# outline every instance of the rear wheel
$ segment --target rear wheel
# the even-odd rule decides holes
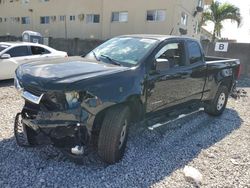
[[[98,145],[98,153],[101,158],[106,162],[112,164],[117,162],[123,157],[125,150],[127,141],[128,131],[128,126],[130,122],[130,114],[129,107],[127,106],[118,106],[108,110],[104,118],[99,136]]]
[[[205,107],[205,112],[209,114],[214,116],[218,116],[222,114],[226,107],[228,99],[229,91],[228,93],[228,88],[225,86],[220,86],[218,90],[214,99],[209,102]]]

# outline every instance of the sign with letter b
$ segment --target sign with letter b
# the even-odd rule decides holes
[[[227,52],[228,50],[228,43],[224,42],[217,42],[215,45],[215,51],[220,52]]]

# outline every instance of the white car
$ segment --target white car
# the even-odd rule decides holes
[[[37,61],[42,60],[48,58],[52,58],[67,57],[68,55],[67,53],[62,51],[58,51],[54,49],[44,45],[32,43],[22,42],[0,42],[0,80],[2,80],[14,78],[16,68],[21,64],[28,62]]]

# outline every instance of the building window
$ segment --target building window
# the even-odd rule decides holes
[[[128,20],[128,12],[112,12],[112,17],[111,21],[114,22],[127,22]]]
[[[166,17],[166,11],[164,10],[150,10],[148,11],[147,12],[147,21],[165,21]]]
[[[44,17],[40,17],[40,24],[49,24],[50,22],[50,17],[48,16],[42,16]]]
[[[198,7],[203,7],[203,3],[202,0],[198,0]]]
[[[61,15],[60,17],[59,15],[59,20],[61,21],[65,21],[66,16],[65,15]]]
[[[10,23],[14,23],[14,17],[10,17]]]
[[[71,15],[69,19],[71,21],[75,21],[76,18],[75,15]]]
[[[22,4],[28,4],[29,2],[29,0],[22,0]]]
[[[181,15],[181,24],[185,26],[187,26],[188,20],[188,15],[186,13],[182,12]]]
[[[87,14],[86,21],[88,23],[100,23],[100,15],[96,14]]]
[[[10,17],[10,23],[19,23],[20,21],[20,17]]]
[[[21,24],[30,24],[30,17],[22,17],[21,20]]]
[[[6,0],[0,0],[0,4],[5,4],[6,2]]]

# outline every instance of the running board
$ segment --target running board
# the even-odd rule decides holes
[[[204,108],[200,108],[199,110],[194,111],[190,113],[184,114],[179,115],[177,118],[164,122],[155,124],[153,126],[149,126],[148,129],[152,131],[155,129],[167,124],[174,122],[178,120],[189,116],[199,112],[202,111],[204,111]]]

